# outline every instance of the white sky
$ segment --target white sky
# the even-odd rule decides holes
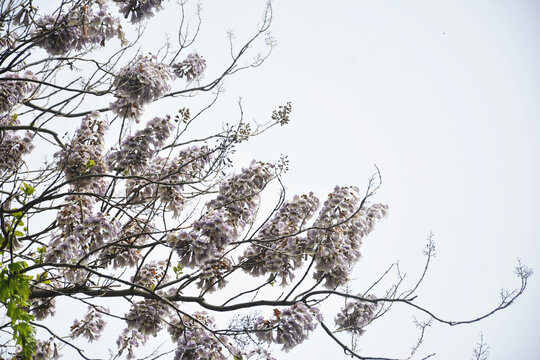
[[[266,120],[274,107],[290,100],[293,104],[292,122],[239,149],[238,158],[246,163],[253,157],[271,161],[286,153],[291,161],[291,170],[285,178],[290,194],[314,190],[322,200],[335,184],[364,186],[376,163],[382,172],[384,183],[377,199],[390,205],[390,215],[365,242],[364,257],[356,273],[360,284],[377,277],[386,266],[399,258],[402,269],[414,276],[422,270],[421,252],[430,229],[434,231],[438,254],[417,302],[448,319],[467,319],[481,314],[496,304],[500,288],[520,286],[512,271],[518,257],[531,267],[540,269],[540,248],[538,244],[539,174],[540,56],[540,3],[533,1],[338,1],[276,1],[274,5],[273,33],[279,44],[272,56],[261,68],[241,74],[226,82],[228,105],[223,105],[224,118],[237,114],[235,100],[241,95],[247,119]],[[477,325],[465,327],[431,326],[420,354],[437,353],[437,359],[468,359],[481,330],[491,348],[491,359],[540,359],[540,313],[537,309],[540,287],[534,275],[526,293],[514,306]],[[239,41],[248,34],[262,10],[263,1],[230,1],[219,4],[204,2],[203,19],[208,27],[196,48],[208,57],[209,72],[213,64],[210,50],[223,53],[219,28],[235,30]],[[411,313],[396,307],[390,317],[369,329],[360,345],[365,355],[405,356],[416,336]],[[346,359],[342,352],[321,335],[282,358]]]
[[[241,96],[246,118],[265,122],[278,105],[293,101],[292,122],[239,146],[236,158],[240,167],[254,158],[274,162],[282,153],[290,156],[290,172],[284,177],[289,195],[315,191],[322,201],[336,184],[365,186],[376,165],[381,169],[384,183],[375,200],[389,204],[390,214],[365,241],[364,256],[355,273],[358,292],[393,262],[400,259],[401,268],[413,278],[423,269],[421,251],[430,230],[436,235],[437,255],[417,301],[442,317],[457,321],[478,316],[496,305],[500,289],[520,286],[512,271],[518,257],[533,268],[540,270],[539,219],[540,128],[540,3],[533,1],[275,1],[272,31],[279,45],[264,66],[235,75],[226,82],[226,93],[205,119],[209,127],[239,120],[237,101]],[[540,285],[534,275],[526,293],[514,306],[479,324],[454,328],[433,324],[418,355],[437,353],[436,359],[468,359],[481,330],[491,348],[491,359],[540,359],[540,313],[537,309],[540,298]],[[229,60],[225,30],[233,29],[239,45],[252,34],[264,8],[263,0],[231,0],[203,3],[203,27],[196,48],[208,61],[207,79],[220,72]],[[405,357],[417,336],[410,310],[396,306],[389,316],[370,327],[359,344],[363,355]],[[312,340],[278,359],[346,359],[339,347],[319,331]],[[156,51],[160,42],[155,40],[166,30],[174,36],[178,22],[177,12],[169,11],[150,21],[148,51]],[[163,115],[161,105],[150,108],[146,115]]]

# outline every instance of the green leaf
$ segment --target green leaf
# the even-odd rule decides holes
[[[96,165],[95,161],[90,159],[90,160],[87,161],[86,166],[87,169],[94,167]]]
[[[26,183],[25,181],[21,187],[21,189],[26,195],[30,196],[35,192],[35,188],[34,188]]]
[[[14,234],[16,236],[21,237],[19,236],[24,236],[25,234],[20,231],[15,231]]]

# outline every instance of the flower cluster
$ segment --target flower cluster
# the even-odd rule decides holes
[[[120,11],[126,19],[129,18],[132,23],[136,23],[141,21],[147,18],[154,16],[153,10],[157,10],[158,11],[162,9],[162,4],[163,0],[113,0],[120,4]]]
[[[149,237],[148,233],[155,229],[143,219],[134,219],[128,220],[130,221],[123,226],[122,226],[118,236],[119,240],[115,242],[115,246],[110,246],[105,249],[103,256],[103,258],[113,263],[113,268],[135,267],[138,261],[142,256],[137,246],[144,244]]]
[[[134,347],[138,347],[139,345],[143,344],[148,340],[148,336],[143,334],[136,329],[132,329],[126,328],[119,337],[116,342],[117,346],[119,347],[119,351],[118,356],[120,356],[127,347],[127,351],[128,349],[127,359],[135,359]]]
[[[198,147],[194,146],[189,148],[182,150],[177,158],[171,159],[156,157],[146,166],[143,173],[140,174],[142,178],[130,179],[126,182],[126,191],[131,204],[146,204],[154,200],[158,200],[167,205],[166,210],[171,211],[174,217],[178,217],[184,205],[185,200],[182,191],[186,182],[196,181],[204,177],[203,171],[209,163],[211,158],[209,150],[207,146]]]
[[[71,185],[80,191],[87,191],[102,195],[106,189],[106,183],[103,179],[97,175],[106,173],[107,169],[103,156],[104,148],[104,138],[105,134],[108,129],[108,123],[100,118],[98,113],[94,113],[83,118],[80,126],[77,130],[73,139],[68,147],[55,154],[58,159],[58,167],[62,169]]]
[[[283,286],[287,284],[287,279],[293,280],[294,275],[293,271],[301,265],[304,252],[313,250],[305,248],[306,240],[295,235],[315,213],[319,206],[319,200],[312,192],[307,195],[295,196],[291,201],[287,201],[278,209],[276,213],[261,229],[256,242],[246,249],[243,255],[243,269],[253,275],[258,276],[269,274],[275,274],[281,277]]]
[[[219,257],[203,265],[200,269],[201,274],[198,277],[199,280],[197,284],[198,288],[210,293],[211,293],[219,289],[223,289],[228,282],[224,276],[231,271],[233,267],[231,259],[227,257]]]
[[[149,121],[144,129],[138,131],[134,134],[126,138],[120,145],[120,149],[109,154],[107,158],[107,164],[116,171],[132,174],[143,174],[147,166],[153,159],[156,154],[162,147],[167,138],[169,137],[174,127],[170,120],[169,115],[164,118],[156,117]]]
[[[24,80],[29,79],[35,80],[35,77],[31,71],[27,71],[23,74],[14,74],[14,73],[3,75],[3,77],[14,80],[2,80],[0,83],[0,114],[4,113],[8,113],[12,110],[14,106],[21,102],[26,96],[36,88],[36,83]],[[5,126],[10,124],[1,124]]]
[[[154,289],[160,281],[167,281],[166,269],[167,265],[167,261],[161,261],[157,262],[151,262],[142,266],[137,273],[132,279],[132,282],[143,286],[150,289]]]
[[[379,305],[375,302],[371,301],[354,300],[346,304],[337,315],[335,318],[335,324],[339,330],[347,331],[358,335],[362,335],[365,332],[364,327],[370,323],[376,314]],[[375,299],[374,295],[369,295],[367,299]],[[357,295],[360,297],[363,295]]]
[[[181,232],[170,236],[169,241],[180,257],[180,265],[185,266],[201,266],[219,255],[224,248],[240,234],[246,224],[252,221],[257,208],[258,195],[265,187],[268,182],[273,178],[272,165],[254,161],[249,168],[243,169],[241,173],[223,181],[220,187],[218,196],[207,204],[208,211],[198,220],[193,223],[191,232]]]
[[[70,329],[72,338],[82,336],[88,339],[88,341],[92,342],[98,339],[101,335],[105,326],[105,322],[102,318],[102,314],[92,307],[89,307],[88,311],[83,320],[75,320],[73,324]]]
[[[228,358],[223,353],[223,345],[227,343],[225,338],[219,338],[206,329],[212,329],[215,327],[213,318],[204,312],[195,312],[191,317],[185,316],[180,319],[173,320],[169,326],[168,330],[173,341],[177,344],[178,348],[175,354],[174,360],[224,360]],[[229,351],[234,350],[229,347]]]
[[[53,235],[53,237],[49,245],[50,249],[45,256],[45,260],[49,262],[69,262],[77,258],[86,254],[90,251],[95,251],[114,239],[118,235],[119,223],[101,212],[93,213],[92,208],[95,202],[94,198],[88,196],[76,195],[71,195],[66,198],[66,202],[57,215],[57,222],[60,232]]]
[[[170,71],[169,66],[165,64],[156,62],[155,57],[140,56],[119,71],[114,81],[115,93],[116,101],[110,104],[112,112],[120,116],[134,119],[138,122],[144,106],[159,98],[163,97],[170,89],[170,82],[174,76]]]
[[[317,308],[313,307],[309,308],[303,303],[299,302],[289,308],[281,309],[283,310],[274,309],[274,316],[269,320],[265,320],[260,316],[256,321],[254,327],[257,337],[261,340],[270,343],[275,343],[283,345],[283,350],[288,351],[308,338],[310,332],[314,331],[318,324],[318,321],[322,321],[322,317]]]
[[[43,320],[46,318],[55,314],[55,307],[56,303],[55,298],[51,297],[49,298],[44,298],[36,299],[32,300],[31,312],[34,316],[36,320]]]
[[[58,351],[57,345],[53,342],[53,338],[46,341],[38,340],[36,344],[35,352],[32,358],[34,360],[56,360],[60,358],[60,355]],[[20,359],[17,356],[13,359]]]
[[[111,15],[108,11],[107,5],[100,1],[97,1],[93,3],[99,7],[97,9],[92,6],[79,6],[72,8],[65,13],[58,15],[48,15],[38,19],[36,22],[37,27],[33,34],[35,38],[35,44],[44,49],[51,55],[63,55],[68,53],[72,50],[81,51],[96,45],[105,46],[105,41],[117,36],[124,45],[126,41],[122,32],[119,19]]]
[[[180,78],[186,77],[187,81],[191,82],[192,81],[201,77],[202,74],[206,68],[206,61],[203,57],[196,53],[193,53],[188,55],[186,59],[183,61],[172,65],[173,71],[176,76]]]
[[[0,155],[0,172],[16,171],[22,162],[22,156],[31,152],[34,147],[32,143],[33,139],[33,134],[27,131],[26,131],[24,136],[15,135],[15,131],[5,130],[0,131]],[[18,123],[10,123],[4,120],[10,117],[5,117],[0,120],[0,126],[15,125]]]
[[[158,332],[162,329],[163,320],[165,316],[169,314],[169,307],[162,301],[151,299],[145,299],[142,301],[133,303],[129,312],[125,316],[129,328],[137,330],[144,335],[150,335],[157,336]]]
[[[376,204],[367,209],[359,208],[361,203],[358,187],[336,187],[325,202],[314,225],[315,229],[308,231],[308,245],[318,249],[315,256],[316,264],[315,280],[325,280],[324,287],[333,288],[346,284],[349,280],[349,275],[352,267],[361,257],[360,248],[363,238],[373,229],[375,222],[385,216],[387,209],[386,205]]]

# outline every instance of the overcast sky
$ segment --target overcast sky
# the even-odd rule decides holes
[[[496,306],[501,288],[511,289],[521,285],[512,272],[518,258],[540,272],[539,226],[540,134],[540,3],[536,1],[384,1],[275,1],[272,33],[279,44],[263,67],[242,72],[227,80],[224,94],[205,119],[209,127],[226,122],[233,123],[239,119],[237,99],[242,98],[245,120],[265,122],[277,106],[292,101],[291,123],[240,145],[235,157],[239,167],[255,159],[274,162],[284,153],[290,158],[290,172],[283,177],[289,195],[314,191],[323,201],[336,184],[365,187],[377,164],[384,183],[374,200],[390,205],[390,214],[364,242],[364,257],[358,265],[352,287],[361,292],[397,259],[410,285],[423,269],[422,249],[431,230],[435,236],[437,255],[416,301],[447,320],[464,320],[481,315]],[[491,349],[491,359],[540,359],[540,310],[540,283],[534,275],[524,296],[510,308],[476,325],[455,327],[433,324],[418,355],[437,353],[436,359],[469,359],[482,331]],[[265,6],[262,0],[203,1],[203,26],[195,49],[208,60],[207,80],[220,73],[228,62],[226,30],[233,30],[239,45],[253,33]],[[361,355],[405,357],[419,334],[412,324],[414,314],[408,308],[396,306],[386,318],[373,324],[359,342]],[[312,340],[278,359],[348,359],[322,332],[315,333]],[[149,34],[175,33],[179,13],[169,10],[149,22]],[[143,50],[156,52],[160,44],[153,36]],[[163,109],[151,106],[147,114],[162,115]]]
[[[423,269],[421,250],[430,231],[434,232],[438,254],[417,301],[443,317],[456,320],[472,318],[497,305],[499,289],[520,286],[512,271],[517,258],[538,270],[540,266],[539,195],[540,41],[540,3],[533,1],[289,1],[274,1],[273,34],[279,44],[269,60],[260,68],[242,73],[226,82],[227,93],[218,106],[223,121],[235,121],[238,112],[235,100],[242,97],[246,119],[266,120],[273,109],[289,100],[293,102],[292,124],[268,133],[239,148],[238,161],[245,164],[253,158],[272,161],[287,153],[292,168],[285,179],[290,194],[314,190],[322,200],[335,184],[364,186],[377,165],[381,170],[384,183],[376,199],[390,205],[390,214],[365,241],[364,258],[355,273],[359,285],[375,279],[392,261],[400,260],[401,268],[414,278]],[[481,330],[490,346],[492,359],[539,359],[540,285],[534,276],[525,295],[507,310],[479,324],[453,328],[435,324],[429,330],[419,354],[437,353],[437,359],[469,359]],[[263,1],[203,2],[205,28],[196,49],[208,57],[209,73],[226,49],[224,30],[234,29],[239,43],[250,34],[263,9]],[[412,325],[413,315],[407,309],[396,307],[387,319],[371,326],[360,343],[361,354],[405,357],[418,334]],[[339,348],[319,334],[309,343],[288,354],[285,358],[346,359]]]

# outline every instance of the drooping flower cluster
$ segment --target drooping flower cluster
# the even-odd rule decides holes
[[[58,159],[58,167],[63,170],[71,186],[79,191],[87,191],[102,195],[106,189],[106,183],[103,178],[95,175],[106,173],[107,169],[103,156],[105,145],[104,137],[108,127],[108,122],[101,119],[98,113],[94,113],[83,118],[80,126],[77,130],[73,139],[68,147],[55,154]]]
[[[98,45],[105,46],[105,41],[117,36],[123,44],[126,42],[121,27],[119,19],[111,15],[108,10],[107,5],[100,1],[96,1],[92,4],[98,6],[78,6],[58,15],[47,15],[36,20],[36,28],[33,34],[35,38],[35,44],[44,49],[51,55],[63,55],[68,53],[73,50],[80,51]]]
[[[113,0],[120,4],[120,11],[126,19],[129,18],[132,23],[136,23],[148,18],[154,16],[154,11],[158,11],[162,9],[162,4],[163,0]]]
[[[308,231],[308,243],[315,248],[317,248],[315,256],[316,272],[313,277],[318,281],[325,280],[324,287],[333,288],[346,284],[349,280],[349,275],[352,267],[361,257],[360,248],[363,238],[373,229],[375,222],[385,216],[388,206],[377,204],[373,205],[367,209],[359,209],[361,202],[358,187],[336,187],[325,202],[314,225],[315,229]]]
[[[126,348],[128,350],[127,359],[135,359],[134,347],[138,347],[146,342],[149,336],[143,334],[136,329],[125,328],[122,333],[117,340],[116,343],[119,349],[118,356],[120,356]]]
[[[318,324],[322,319],[318,309],[314,307],[308,308],[304,303],[300,302],[288,308],[282,310],[274,309],[274,315],[270,320],[266,320],[260,317],[256,320],[254,327],[255,333],[259,339],[270,344],[275,343],[283,345],[283,350],[288,351],[308,338],[310,332],[314,331]]]
[[[154,261],[147,264],[143,265],[135,276],[133,277],[132,282],[143,286],[149,289],[154,289],[159,282],[166,281],[168,277],[166,273],[167,261],[162,261],[156,262]]]
[[[102,247],[107,243],[111,241],[118,235],[119,223],[101,212],[92,213],[92,209],[95,202],[94,197],[73,194],[66,197],[66,201],[57,215],[57,224],[60,232],[55,233],[49,245],[49,249],[44,259],[49,262],[70,262],[85,255],[90,251],[94,251]],[[94,252],[94,256],[98,254]]]
[[[198,147],[195,146],[182,150],[177,158],[171,159],[166,159],[157,157],[149,163],[141,175],[143,179],[129,179],[126,184],[126,190],[131,203],[136,204],[145,204],[153,200],[158,200],[167,205],[166,210],[171,211],[174,217],[178,217],[184,205],[185,200],[182,191],[186,182],[196,181],[204,176],[203,171],[209,163],[211,159],[210,151],[207,146]]]
[[[164,118],[156,117],[149,121],[144,129],[138,131],[133,135],[127,137],[122,143],[119,150],[115,151],[108,155],[107,160],[107,164],[116,171],[131,174],[140,174],[142,175],[147,166],[153,159],[156,154],[162,147],[165,141],[170,135],[174,127],[170,120],[169,115]]]
[[[36,79],[31,71],[27,71],[23,74],[10,73],[1,76],[5,78],[12,79],[14,80],[0,80],[0,114],[9,113],[15,105],[19,104],[26,96],[36,88],[36,83],[24,80],[26,79]],[[1,124],[5,126],[9,124]]]
[[[116,114],[123,117],[135,119],[138,122],[144,106],[149,103],[164,96],[170,89],[170,82],[174,76],[171,72],[168,65],[156,62],[156,57],[140,56],[119,71],[114,81],[115,93],[116,101],[110,104],[112,111]]]
[[[156,336],[163,326],[163,320],[169,313],[169,307],[162,301],[151,299],[145,299],[141,301],[133,303],[129,312],[125,315],[126,321],[130,329],[135,329],[144,335],[151,335]]]
[[[57,345],[53,342],[53,338],[48,339],[50,340],[45,341],[39,340],[37,341],[34,355],[32,357],[33,360],[56,360],[60,358],[60,355],[58,351]],[[16,355],[13,359],[20,359]]]
[[[372,301],[364,301],[354,299],[356,300],[346,302],[346,304],[335,317],[335,323],[338,330],[347,331],[358,335],[362,335],[365,332],[364,327],[370,323],[376,314],[379,307],[377,303]],[[369,295],[367,299],[375,299],[374,295]]]
[[[283,286],[287,284],[287,279],[293,280],[294,270],[301,265],[303,255],[307,252],[311,253],[313,249],[306,248],[306,240],[296,235],[319,208],[319,199],[312,193],[307,195],[296,196],[290,201],[285,202],[277,211],[275,215],[259,230],[259,237],[245,251],[243,257],[243,268],[252,275],[257,276],[269,274],[275,274],[281,277]]]
[[[220,258],[216,258],[210,261],[203,265],[200,269],[200,274],[198,277],[199,280],[197,284],[197,287],[207,292],[211,293],[217,290],[225,287],[228,282],[226,279],[225,275],[232,270],[233,266],[231,259],[227,257],[222,257]]]
[[[197,53],[193,53],[188,55],[186,59],[183,61],[172,65],[173,71],[175,75],[179,78],[185,77],[190,82],[201,77],[202,74],[206,68],[206,60],[201,56]]]
[[[33,134],[26,130],[23,137],[16,135],[15,131],[9,130],[0,130],[0,155],[0,172],[14,171],[18,169],[22,161],[22,156],[31,152],[34,147],[32,143],[33,138]],[[11,116],[5,115],[0,115],[0,126],[9,126],[20,125],[16,115]]]
[[[223,352],[225,343],[227,345],[227,341],[224,337],[219,338],[208,330],[215,328],[214,319],[205,312],[195,312],[191,317],[183,316],[181,320],[177,319],[170,323],[168,330],[173,341],[177,344],[178,348],[175,354],[174,360],[224,360],[228,358]],[[229,352],[235,352],[229,344]]]
[[[142,256],[137,247],[144,244],[149,238],[149,234],[156,229],[144,219],[133,218],[129,220],[129,222],[122,226],[114,245],[107,247],[104,252],[102,258],[112,263],[114,268],[133,267],[137,266],[137,262]]]
[[[182,266],[194,267],[203,265],[212,259],[218,257],[230,242],[237,238],[247,224],[253,220],[258,204],[259,193],[263,190],[268,182],[273,178],[272,165],[259,162],[252,162],[251,166],[240,173],[223,182],[220,187],[218,196],[214,199],[207,203],[208,212],[192,224],[192,231],[188,232],[184,231],[170,236],[169,241],[180,257],[180,262]]]
[[[34,316],[36,320],[43,320],[50,316],[53,316],[55,313],[55,307],[56,303],[55,298],[49,297],[51,298],[44,298],[36,299],[32,300],[31,312]]]
[[[102,317],[102,314],[92,307],[89,307],[88,312],[82,320],[75,320],[73,324],[70,329],[71,337],[74,338],[82,336],[88,339],[88,341],[92,342],[98,339],[101,335],[105,326],[105,322]]]

